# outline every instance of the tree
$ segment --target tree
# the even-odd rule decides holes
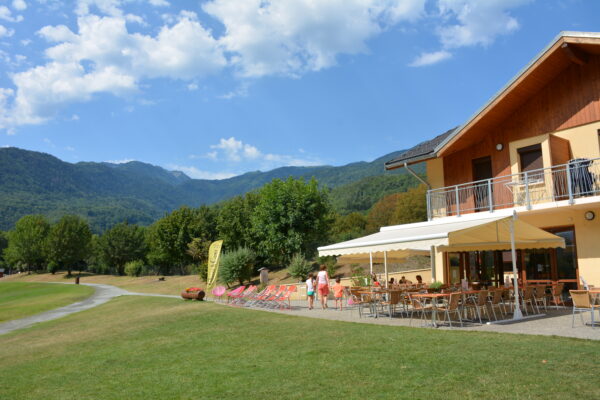
[[[252,233],[256,242],[255,246],[261,256],[265,258],[266,262],[276,265],[286,265],[294,254],[298,253],[307,254],[313,254],[317,246],[324,243],[327,239],[332,219],[331,209],[326,191],[319,189],[317,181],[313,179],[307,183],[303,180],[290,178],[285,181],[275,179],[261,188],[258,192],[258,202],[251,217],[252,227]]]
[[[91,231],[88,222],[76,215],[65,215],[56,223],[50,229],[46,243],[48,259],[51,263],[55,263],[60,268],[67,270],[69,277],[74,268],[82,269],[82,266],[90,254],[90,245],[92,237]]]
[[[0,231],[0,268],[4,267],[4,260],[5,260],[4,256],[4,252],[7,247],[8,247],[8,237],[7,233]]]
[[[148,241],[149,249],[148,258],[151,263],[159,268],[160,273],[169,274],[172,267],[178,268],[180,273],[185,273],[185,266],[191,263],[193,259],[187,252],[189,243],[195,238],[207,241],[213,241],[215,236],[215,211],[203,205],[198,209],[192,209],[185,207],[176,210],[159,220],[149,228]]]
[[[331,232],[332,236],[331,240],[334,242],[339,242],[353,239],[364,235],[365,233],[367,223],[367,219],[362,213],[354,212],[347,215],[336,215]]]
[[[240,248],[223,254],[220,260],[219,276],[222,281],[228,284],[238,281],[240,285],[243,285],[244,281],[250,279],[256,259],[255,253],[250,248]]]
[[[427,207],[426,200],[427,188],[424,184],[411,189],[404,193],[400,194],[393,216],[392,221],[393,224],[402,224],[426,221],[427,219]]]
[[[307,279],[308,274],[313,271],[313,266],[310,262],[305,259],[303,255],[297,254],[292,257],[289,267],[288,266],[288,271],[292,277],[304,280]]]
[[[393,221],[394,215],[398,202],[401,197],[401,193],[396,193],[384,197],[374,205],[368,215],[367,220],[366,232],[369,233],[377,232],[381,226],[386,226],[393,225]]]
[[[187,253],[192,259],[198,263],[198,269],[200,277],[203,281],[207,281],[207,268],[208,254],[211,243],[211,241],[204,240],[199,238],[194,238],[188,245]]]
[[[109,267],[114,267],[119,275],[125,274],[124,268],[126,263],[137,260],[143,260],[146,256],[147,248],[144,228],[136,225],[131,225],[126,222],[122,222],[114,226],[103,234],[98,240],[97,247],[100,259]]]
[[[27,215],[18,220],[13,231],[9,232],[9,242],[5,254],[6,260],[11,263],[22,263],[30,272],[32,267],[36,269],[40,269],[45,265],[46,259],[46,252],[45,243],[50,227],[49,223],[43,215]]]
[[[250,192],[243,196],[238,196],[222,203],[217,220],[217,229],[219,234],[219,238],[223,240],[224,247],[231,250],[243,247],[253,247],[253,241],[250,221],[258,199],[257,193]]]

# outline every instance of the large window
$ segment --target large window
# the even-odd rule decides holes
[[[521,172],[526,172],[534,170],[543,168],[543,162],[541,144],[537,144],[530,146],[524,147],[517,150],[520,158],[520,162]]]

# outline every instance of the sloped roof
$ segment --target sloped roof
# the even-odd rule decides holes
[[[401,167],[405,163],[410,164],[436,157],[435,150],[438,145],[442,142],[453,132],[458,128],[453,128],[441,134],[430,140],[422,142],[413,147],[401,154],[396,158],[386,162],[385,165],[385,169],[389,170]]]

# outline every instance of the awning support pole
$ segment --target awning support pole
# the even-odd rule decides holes
[[[513,211],[513,216],[510,221],[510,231],[511,247],[512,265],[513,269],[514,293],[514,298],[515,304],[514,309],[513,320],[518,320],[524,318],[520,309],[519,291],[518,282],[517,261],[515,245],[515,240],[514,225],[516,218],[516,213],[517,212]]]
[[[370,266],[370,273],[372,276],[373,272],[373,261],[372,252],[369,252]]]
[[[435,282],[436,280],[436,261],[435,259],[436,255],[435,246],[431,245],[433,246],[430,246],[430,261],[432,277],[432,282]]]
[[[387,287],[389,280],[388,274],[387,257],[387,251],[384,251],[384,261],[385,279],[385,283],[386,287]]]

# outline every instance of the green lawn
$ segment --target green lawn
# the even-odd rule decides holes
[[[84,299],[90,296],[94,292],[93,288],[87,286],[51,284],[27,282],[2,282],[0,285],[0,322],[21,318],[38,313],[70,304]]]
[[[440,399],[600,399],[600,343],[575,339],[394,327],[311,319],[174,299],[129,297],[125,296],[93,309],[0,337],[0,398],[5,399],[294,399],[377,399],[381,398]]]

